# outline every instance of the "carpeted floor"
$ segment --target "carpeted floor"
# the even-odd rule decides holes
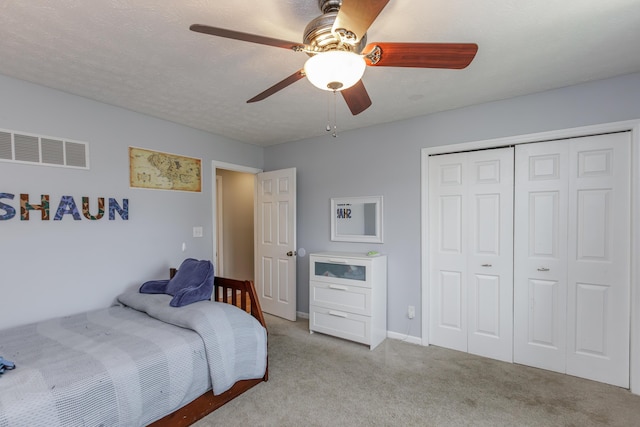
[[[386,340],[373,351],[362,345],[317,333],[309,335],[307,319],[292,322],[266,315],[269,333],[269,382],[260,384],[200,421],[194,426],[520,426],[640,426],[640,397],[617,387],[533,368],[496,361],[433,346],[424,347],[390,339]]]

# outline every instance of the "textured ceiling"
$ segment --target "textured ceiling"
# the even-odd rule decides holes
[[[332,94],[314,88],[305,78],[261,102],[250,104],[244,102],[302,67],[307,55],[282,49],[194,33],[188,29],[193,22],[299,42],[306,24],[320,14],[316,0],[184,0],[177,2],[150,0],[36,0],[22,1],[0,0],[0,73],[215,133],[240,141],[264,146],[326,134],[327,113],[333,111]],[[369,67],[362,77],[374,105],[358,116],[352,116],[340,96],[337,100],[337,124],[340,131],[419,116],[445,110],[640,71],[640,0],[437,0],[425,1],[391,0],[368,31],[368,42],[473,42],[479,45],[478,55],[466,70],[445,70]]]

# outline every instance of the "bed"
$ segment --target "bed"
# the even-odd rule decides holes
[[[8,329],[0,332],[0,355],[16,363],[16,369],[0,374],[0,427],[31,426],[187,426],[268,378],[266,324],[252,282],[215,277],[211,301],[200,301],[178,308],[168,306],[172,296],[163,294],[144,294],[134,290],[120,294],[117,304],[111,307]],[[171,268],[170,276],[174,277],[176,270]]]

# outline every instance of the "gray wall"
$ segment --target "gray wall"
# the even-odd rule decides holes
[[[40,194],[50,194],[53,212],[62,195],[72,195],[77,201],[83,196],[129,199],[129,221],[73,221],[68,215],[61,221],[40,221],[34,214],[29,222],[15,219],[0,222],[0,328],[108,305],[121,290],[150,279],[167,277],[167,269],[188,257],[212,259],[211,160],[271,170],[296,166],[298,193],[298,246],[308,252],[330,250],[366,252],[371,249],[389,254],[389,285],[388,324],[391,331],[420,337],[420,148],[640,118],[640,73],[541,93],[348,132],[340,132],[337,141],[328,136],[263,148],[235,141],[0,75],[0,128],[85,141],[90,144],[91,169],[86,171],[0,162],[0,192],[16,194],[27,193],[36,203]],[[203,158],[203,193],[129,189],[127,146],[135,146]],[[331,197],[384,195],[384,244],[335,243],[329,240],[329,201]],[[308,256],[298,258],[298,311],[308,312]],[[406,318],[407,305],[416,305],[418,317],[410,323]],[[204,238],[192,238],[192,226],[204,226]],[[183,241],[188,249],[181,251]]]
[[[337,140],[326,136],[265,148],[264,171],[292,167],[297,167],[298,203],[297,244],[309,252],[331,250],[365,252],[372,249],[388,254],[388,330],[420,337],[421,264],[420,245],[421,224],[420,219],[421,188],[420,177],[422,148],[532,133],[640,118],[640,73],[459,109],[408,120],[340,133]],[[331,197],[383,195],[384,201],[384,244],[370,244],[330,242],[329,202]],[[308,312],[308,256],[298,258],[298,312]],[[406,312],[409,305],[417,306],[416,320],[407,321]]]
[[[55,214],[61,195],[71,195],[79,205],[83,196],[88,196],[94,205],[99,197],[129,198],[129,220],[74,221],[69,214],[60,221],[41,221],[37,212],[32,212],[30,221],[20,221],[19,214],[11,220],[0,221],[0,328],[110,305],[115,295],[130,286],[138,286],[145,280],[167,278],[169,267],[178,265],[185,258],[212,259],[212,181],[211,160],[216,160],[259,168],[263,165],[263,148],[235,142],[225,138],[0,75],[0,128],[89,142],[91,170],[79,170],[0,162],[0,192],[15,194],[14,201],[1,200],[19,210],[19,194],[28,193],[32,204],[39,203],[41,193],[51,196],[51,215]],[[128,145],[201,158],[203,169],[203,188],[201,193],[134,189],[129,189]],[[204,238],[192,238],[192,226],[204,226]],[[183,241],[187,251],[182,251]]]

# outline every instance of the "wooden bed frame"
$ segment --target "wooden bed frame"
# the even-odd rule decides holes
[[[268,364],[264,377],[250,380],[241,380],[235,383],[232,388],[219,395],[214,395],[212,391],[209,391],[183,407],[149,425],[151,427],[178,427],[189,426],[261,382],[268,380]],[[215,277],[212,300],[235,305],[255,317],[266,329],[266,325],[254,285],[252,281],[243,281],[219,277]],[[175,274],[176,269],[171,267],[170,272],[171,279]]]

